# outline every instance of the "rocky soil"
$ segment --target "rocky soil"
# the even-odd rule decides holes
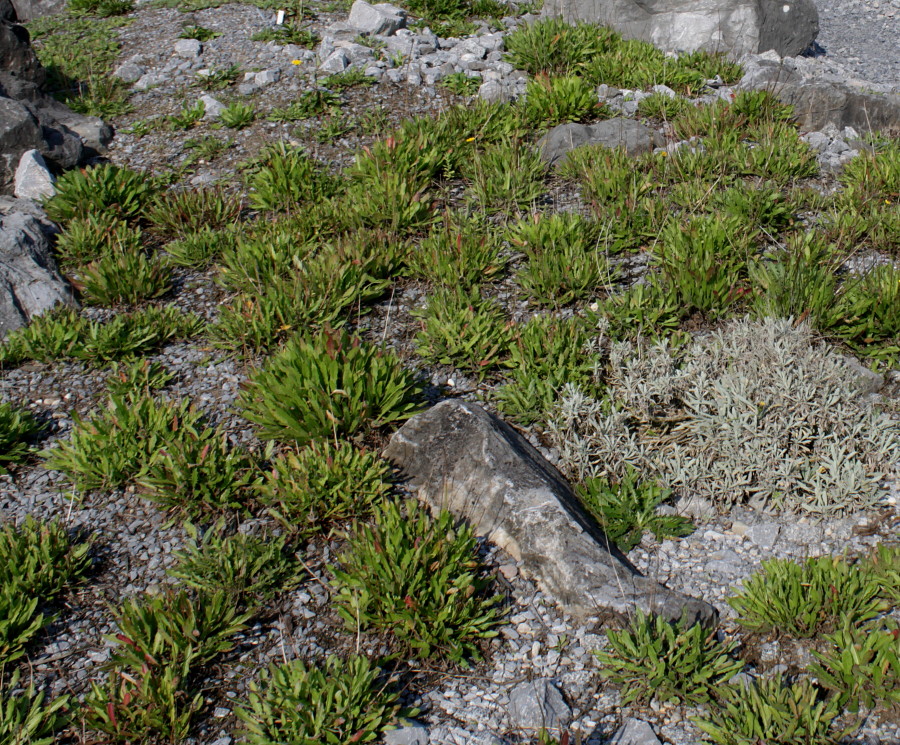
[[[503,32],[526,19],[513,17],[462,40],[439,39],[426,31],[391,37],[386,54],[336,37],[314,49],[248,40],[254,33],[274,27],[275,12],[235,4],[186,13],[147,4],[119,32],[122,48],[119,75],[133,84],[133,112],[114,121],[117,133],[107,156],[113,163],[159,172],[185,167],[184,182],[195,186],[220,181],[240,188],[236,167],[268,143],[283,140],[300,142],[316,157],[340,167],[349,163],[354,152],[405,118],[441,110],[464,99],[437,84],[450,71],[481,78],[484,95],[514,95],[525,80],[502,60]],[[698,743],[701,735],[688,719],[693,712],[679,707],[621,708],[617,691],[599,681],[592,651],[604,645],[604,615],[582,625],[560,613],[506,555],[486,544],[483,549],[510,603],[509,623],[488,647],[488,660],[469,671],[430,667],[412,659],[405,701],[423,710],[417,721],[428,728],[428,743],[528,743],[541,723],[565,725],[587,743],[605,743],[634,717],[649,724],[656,738],[628,742]],[[4,521],[59,516],[97,536],[97,565],[89,582],[72,595],[30,660],[37,682],[53,693],[83,694],[88,681],[97,679],[110,650],[102,635],[114,632],[110,606],[135,593],[154,592],[170,581],[165,572],[185,538],[184,530],[130,490],[68,497],[61,476],[34,464],[0,478],[0,515]],[[860,553],[899,534],[900,518],[895,491],[878,510],[823,522],[742,511],[710,517],[694,535],[677,541],[645,541],[628,555],[638,568],[675,590],[714,602],[724,617],[720,633],[729,638],[738,632],[725,596],[769,557],[801,558],[829,553]],[[244,634],[205,693],[209,706],[191,742],[201,745],[230,745],[234,730],[233,701],[244,698],[247,680],[269,662],[298,656],[315,660],[327,651],[350,651],[358,641],[346,633],[330,604],[326,570],[338,543],[321,539],[304,556],[310,579]],[[890,44],[900,37],[898,0],[858,3],[834,0],[822,4],[821,64],[886,90],[900,86],[900,56]],[[77,364],[27,365],[0,373],[0,399],[24,404],[53,426],[44,448],[70,433],[74,415],[86,415],[103,399],[105,374]],[[260,442],[231,408],[250,367],[202,343],[172,345],[154,357],[177,376],[167,395],[190,398],[237,441],[258,449]],[[267,122],[264,114],[288,103],[346,62],[361,65],[378,84],[342,91],[339,115],[291,124]],[[212,117],[194,131],[139,134],[140,125],[177,112],[204,96],[252,103],[261,116],[243,131],[215,129]],[[407,282],[365,319],[363,331],[406,353],[412,346],[408,311],[422,302],[422,287]],[[213,319],[224,296],[209,273],[183,272],[173,302]],[[757,672],[802,666],[804,652],[764,639],[751,641]],[[831,171],[854,155],[853,132],[811,133],[824,165]],[[866,719],[854,742],[900,744],[900,719],[873,715]],[[425,370],[439,394],[479,397],[479,385],[448,369]],[[328,25],[346,20],[347,9],[309,3],[308,27],[325,37]],[[244,71],[237,84],[222,93],[204,89],[204,75],[233,65]],[[204,135],[231,142],[223,154],[211,160],[196,159],[188,142]],[[190,24],[220,33],[209,41],[189,44],[178,36]],[[636,102],[611,91],[609,104],[633,115]],[[362,649],[375,655],[387,648],[382,639],[362,636]],[[531,703],[530,685],[540,693],[553,689],[543,710]],[[414,48],[416,59],[391,60],[392,43],[398,52]],[[514,315],[526,311],[510,299]],[[561,203],[573,195],[552,194]]]

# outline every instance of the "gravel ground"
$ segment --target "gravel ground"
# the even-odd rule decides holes
[[[900,91],[900,0],[816,0],[820,18],[820,31],[817,41],[826,58],[839,63],[855,77],[861,80],[895,87]]]
[[[411,679],[405,702],[423,709],[419,720],[430,728],[430,743],[526,743],[534,734],[508,707],[509,695],[524,681],[541,681],[562,691],[571,716],[571,729],[589,743],[604,743],[630,715],[649,722],[662,741],[675,745],[699,742],[699,732],[689,719],[698,712],[677,707],[621,707],[617,691],[599,681],[592,651],[604,645],[603,616],[581,624],[561,613],[502,552],[484,544],[483,552],[510,604],[509,624],[487,648],[487,660],[470,671],[433,668],[409,659],[405,669]],[[138,592],[156,592],[170,581],[165,572],[186,537],[180,525],[165,526],[166,517],[131,489],[65,499],[66,486],[59,474],[32,465],[0,478],[0,515],[4,521],[63,515],[70,526],[92,533],[97,538],[96,565],[89,583],[67,597],[59,616],[30,658],[36,683],[55,694],[67,691],[83,696],[88,680],[98,680],[111,647],[101,637],[115,631],[110,606]],[[238,64],[245,70],[280,69],[283,76],[277,84],[247,95],[262,112],[290,101],[309,86],[308,75],[316,63],[290,64],[299,50],[247,41],[250,34],[271,25],[273,15],[248,6],[231,5],[187,14],[167,9],[142,9],[134,23],[121,31],[122,60],[138,59],[144,68],[165,74],[165,81],[133,97],[136,111],[116,123],[119,133],[108,154],[114,163],[160,171],[182,163],[189,154],[183,144],[197,133],[165,132],[140,137],[122,132],[132,123],[175,112],[201,94],[191,84],[199,70]],[[880,510],[820,524],[745,512],[715,517],[688,539],[658,543],[648,539],[628,555],[638,568],[676,590],[712,601],[723,615],[722,636],[735,636],[734,616],[724,596],[771,556],[794,558],[839,552],[862,553],[879,541],[898,537],[897,492]],[[338,540],[321,539],[305,551],[309,580],[245,632],[208,684],[206,711],[191,742],[200,745],[229,745],[235,727],[234,702],[245,696],[247,681],[264,665],[288,656],[319,660],[326,652],[352,651],[358,640],[345,632],[330,603],[326,568],[339,548]],[[196,164],[189,180],[197,185],[221,178],[238,189],[235,164],[255,154],[265,142],[297,138],[318,158],[339,167],[348,163],[354,151],[405,117],[439,111],[460,99],[439,87],[383,82],[374,87],[342,93],[342,115],[354,120],[378,112],[380,126],[358,127],[331,142],[317,142],[314,128],[263,122],[235,134],[232,148],[214,162]],[[900,55],[897,51],[899,0],[862,2],[822,2],[820,43],[828,59],[872,84],[900,84]],[[154,357],[176,375],[164,396],[191,399],[236,442],[255,449],[262,445],[231,408],[250,367],[200,342],[170,346]],[[44,448],[71,432],[74,413],[85,417],[102,401],[105,374],[77,364],[31,365],[0,373],[0,398],[25,404],[52,426]],[[408,312],[422,302],[423,288],[407,282],[363,319],[360,330],[408,355],[414,330]],[[212,318],[224,297],[210,273],[182,276],[174,303]],[[756,674],[780,664],[801,665],[807,651],[778,646],[768,640],[749,640]],[[221,32],[196,60],[174,58],[171,50],[183,25],[196,24]],[[855,742],[900,744],[900,719],[870,715]],[[436,368],[426,371],[438,388],[452,378],[456,390],[476,391],[477,385],[452,371]],[[384,638],[363,634],[360,649],[375,656],[388,650]],[[528,311],[502,283],[497,291],[517,319]],[[318,30],[346,15],[323,11],[312,25]],[[553,192],[556,205],[572,203],[576,195]]]

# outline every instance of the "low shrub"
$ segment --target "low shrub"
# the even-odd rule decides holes
[[[322,667],[308,666],[299,659],[279,665],[274,664],[260,673],[259,683],[251,682],[248,704],[235,709],[236,716],[244,723],[242,735],[250,745],[269,745],[274,742],[316,743],[321,742],[373,742],[403,713],[397,703],[398,694],[386,691],[386,685],[378,682],[382,671],[363,656],[351,656],[345,661],[330,655]]]
[[[745,663],[732,657],[736,644],[717,642],[715,632],[710,632],[697,623],[689,627],[683,621],[675,625],[659,616],[647,616],[639,608],[627,628],[620,631],[606,631],[610,650],[594,652],[601,664],[600,675],[622,686],[622,703],[676,702],[688,705],[707,703],[714,699],[718,688],[742,669]]]
[[[814,342],[809,326],[781,320],[737,320],[677,348],[668,340],[613,343],[608,359],[607,400],[597,401],[572,388],[566,390],[550,423],[551,439],[560,450],[562,467],[577,478],[603,475],[621,479],[629,463],[678,493],[702,496],[723,509],[737,503],[823,515],[835,514],[872,504],[883,495],[882,473],[896,462],[900,448],[896,427],[890,416],[858,399],[858,373],[827,345]]]
[[[756,632],[776,631],[797,638],[810,638],[848,625],[857,626],[871,620],[888,608],[879,597],[879,585],[869,573],[839,557],[809,558],[804,565],[790,561],[774,559],[763,562],[761,570],[749,578],[738,593],[726,601],[739,613],[738,622]]]
[[[41,430],[41,426],[30,412],[5,402],[0,404],[0,476],[8,473],[8,466],[23,462],[28,456],[31,451],[30,442]]]
[[[415,500],[401,504],[390,500],[376,507],[374,525],[358,524],[349,540],[348,550],[339,557],[339,568],[332,568],[338,611],[350,629],[387,629],[404,645],[423,657],[444,657],[467,667],[469,658],[480,659],[477,641],[496,636],[496,627],[500,621],[499,596],[487,597],[488,580],[479,576],[480,566],[476,552],[476,540],[470,526],[454,526],[454,518],[446,510],[433,520]]]
[[[671,498],[671,491],[663,488],[651,481],[642,480],[638,472],[630,468],[618,483],[602,477],[589,478],[576,489],[583,506],[597,519],[607,538],[623,552],[628,552],[640,542],[645,532],[651,532],[658,541],[673,537],[683,537],[692,534],[695,528],[691,521],[681,516],[675,515],[658,514],[656,508]]]
[[[361,450],[346,441],[333,445],[327,442],[315,442],[294,452],[289,452],[275,459],[264,483],[259,486],[258,500],[286,530],[304,537],[346,520],[367,517],[375,506],[387,495],[391,487],[389,465],[373,453]]]
[[[304,444],[317,440],[360,435],[388,424],[405,420],[417,411],[421,386],[414,374],[404,369],[394,355],[345,332],[325,330],[316,334],[298,336],[253,375],[239,400],[243,417],[258,425],[260,437]]]

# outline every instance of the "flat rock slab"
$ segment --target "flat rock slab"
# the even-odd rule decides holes
[[[603,610],[629,614],[636,608],[672,619],[686,618],[714,626],[719,614],[709,603],[677,594],[640,574],[605,536],[595,520],[586,513],[563,476],[513,428],[474,403],[448,399],[409,420],[394,434],[383,454],[407,474],[410,486],[433,512],[445,508],[521,562],[523,572],[532,578],[568,612],[582,620]]]
[[[552,167],[564,163],[569,152],[579,147],[593,145],[599,145],[612,149],[622,147],[632,157],[665,145],[664,141],[655,131],[635,120],[617,117],[590,125],[573,123],[558,125],[552,129],[537,142],[542,159]]]

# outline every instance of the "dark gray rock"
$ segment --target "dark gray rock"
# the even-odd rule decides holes
[[[384,454],[410,477],[410,486],[432,510],[447,508],[520,562],[522,573],[534,577],[543,590],[576,617],[585,618],[605,610],[630,614],[636,607],[674,620],[683,616],[712,625],[717,619],[717,611],[705,602],[679,595],[640,574],[605,536],[595,520],[585,512],[564,477],[509,425],[470,402],[449,399],[410,419],[393,436]]]
[[[610,26],[627,38],[638,39],[652,43],[665,51],[688,52],[700,49],[724,52],[734,57],[773,49],[783,56],[800,54],[813,43],[818,33],[818,13],[812,0],[707,0],[701,4],[694,0],[545,0],[544,13],[551,16],[560,16],[569,21],[588,21]]]
[[[551,130],[538,141],[542,159],[553,167],[564,162],[569,151],[582,146],[599,145],[610,148],[624,147],[628,154],[634,156],[650,151],[655,147],[661,147],[665,144],[663,139],[659,134],[639,122],[624,118],[614,118],[591,125],[573,123],[559,125]]]
[[[538,730],[544,728],[551,730],[566,727],[571,719],[571,710],[556,686],[549,679],[538,679],[517,684],[510,692],[507,710],[514,728]]]
[[[43,144],[41,128],[36,118],[23,104],[8,98],[0,97],[0,187],[5,187],[3,191],[8,191],[11,185],[14,173],[22,154],[28,150],[37,149],[39,145]]]
[[[59,273],[51,254],[50,242],[47,232],[50,226],[27,212],[14,209],[0,217],[0,338],[4,337],[11,331],[26,325],[35,316],[43,313],[58,304],[77,306],[72,288]]]
[[[900,95],[888,92],[873,92],[867,87],[855,85],[834,75],[817,74],[814,62],[799,60],[780,60],[764,57],[741,60],[746,72],[740,83],[739,88],[770,90],[781,102],[792,105],[801,128],[807,131],[820,131],[831,125],[840,130],[850,126],[859,132],[881,131],[892,134],[900,134]]]
[[[112,129],[99,119],[78,114],[45,93],[42,88],[46,75],[30,47],[27,31],[20,26],[0,23],[0,101],[0,192],[11,192],[13,173],[24,151],[37,149],[51,167],[60,170],[70,168],[103,151],[112,137]]]
[[[15,81],[22,81],[39,85],[44,83],[46,74],[30,45],[30,38],[28,32],[23,26],[10,23],[0,23],[0,85],[5,89],[15,88]],[[4,95],[14,95],[9,92]]]

